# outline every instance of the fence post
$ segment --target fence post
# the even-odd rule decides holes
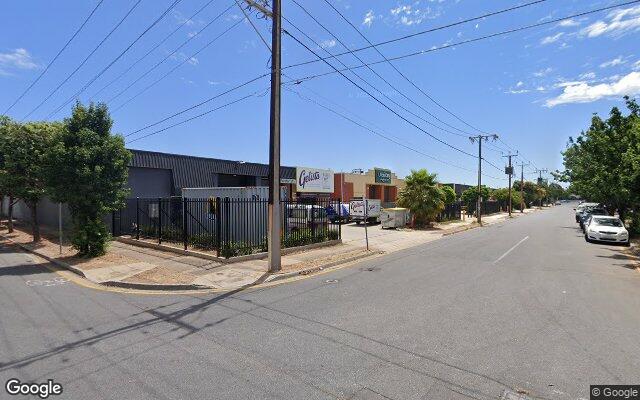
[[[183,234],[183,238],[184,250],[187,250],[188,240],[188,229],[187,208],[187,199],[183,197],[182,200],[182,211],[183,219],[182,224]]]
[[[314,197],[311,202],[311,206],[310,210],[311,216],[311,230],[312,242],[315,243],[316,241],[316,231],[315,216],[315,212],[316,198]]]
[[[217,257],[220,257],[221,237],[221,204],[220,197],[215,197],[215,226],[216,224],[215,233],[215,241],[216,253]]]
[[[140,236],[140,225],[139,201],[139,197],[136,197],[136,239],[139,240]]]
[[[343,222],[342,217],[338,219],[340,220],[339,221],[338,228],[339,235],[338,239],[341,239],[341,227]],[[342,199],[340,199],[340,200],[338,203],[338,207],[340,211],[341,214],[342,212]]]
[[[161,244],[162,242],[162,199],[158,197],[158,243]]]

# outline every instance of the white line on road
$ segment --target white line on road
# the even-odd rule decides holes
[[[493,262],[493,264],[495,264],[502,260],[505,257],[518,246],[528,239],[529,237],[530,236],[526,236],[516,244],[499,257],[498,259]]]

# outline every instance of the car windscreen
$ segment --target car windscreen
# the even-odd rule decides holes
[[[617,219],[598,219],[598,218],[594,220],[596,224],[601,226],[620,227],[624,226],[623,225],[621,221]]]
[[[606,215],[606,211],[601,209],[593,209],[588,212],[592,215]]]

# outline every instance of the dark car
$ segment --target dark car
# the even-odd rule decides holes
[[[585,209],[580,215],[580,226],[583,232],[585,231],[585,227],[586,223],[592,215],[608,215],[608,214],[604,208],[593,208],[589,209]]]

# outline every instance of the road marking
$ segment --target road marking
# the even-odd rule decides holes
[[[512,251],[518,246],[528,239],[529,237],[530,236],[526,236],[516,244],[508,250],[496,260],[492,263],[494,264],[498,263],[500,261],[504,258]]]

